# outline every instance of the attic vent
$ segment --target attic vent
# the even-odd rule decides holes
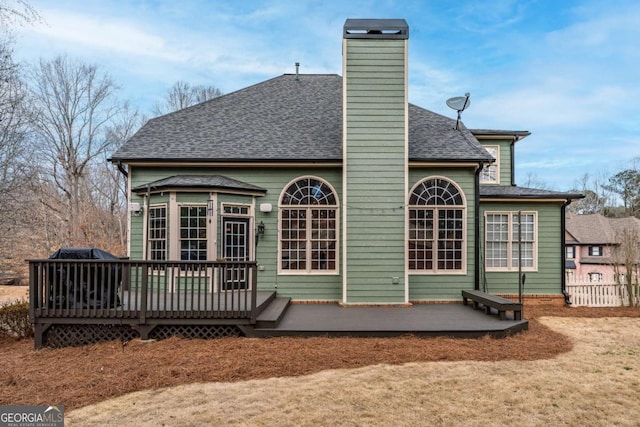
[[[408,25],[404,19],[347,19],[344,26],[343,38],[378,39],[408,39]]]

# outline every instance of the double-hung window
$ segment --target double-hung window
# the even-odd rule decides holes
[[[603,247],[601,246],[589,246],[588,251],[589,256],[591,256],[598,257],[603,256]]]
[[[506,271],[517,270],[521,259],[523,270],[533,271],[537,270],[537,216],[535,212],[486,212],[485,217],[485,263],[487,271]]]
[[[575,246],[571,245],[572,246],[566,246],[566,252],[565,252],[567,260],[568,259],[574,259],[575,257]]]
[[[338,269],[337,257],[338,237],[338,207],[337,198],[333,189],[323,180],[313,177],[305,177],[295,181],[286,187],[280,198],[279,257],[279,272],[284,273],[336,273]]]
[[[207,260],[207,238],[206,215],[206,206],[188,206],[184,205],[179,207],[180,217],[179,238],[180,260],[199,261],[203,261]]]
[[[167,258],[167,209],[166,205],[154,205],[149,208],[148,213],[148,259],[154,261],[165,261]]]
[[[449,273],[464,273],[466,268],[465,251],[466,222],[465,215],[465,202],[462,191],[451,181],[445,178],[431,177],[420,182],[412,190],[409,203],[409,229],[408,252],[409,270],[415,272],[448,274]]]
[[[500,161],[499,156],[499,146],[495,145],[482,146],[495,158],[495,162],[485,165],[481,171],[480,176],[480,183],[485,184],[499,184],[499,165]]]

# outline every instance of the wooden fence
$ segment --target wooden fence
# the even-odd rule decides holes
[[[612,277],[599,276],[595,282],[593,277],[586,275],[568,277],[566,283],[566,289],[571,298],[572,307],[616,307],[629,305],[629,298],[627,288],[624,284],[620,284]],[[637,301],[638,295],[635,296]]]

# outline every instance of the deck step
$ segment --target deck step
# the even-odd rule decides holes
[[[275,297],[270,303],[257,317],[255,328],[275,328],[283,317],[289,305],[291,298],[285,297]]]

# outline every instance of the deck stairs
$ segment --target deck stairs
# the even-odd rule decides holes
[[[258,329],[263,328],[275,328],[284,316],[289,306],[291,298],[285,297],[276,297],[274,292],[274,297],[268,300],[263,306],[264,307],[257,317],[255,326],[253,327]]]

